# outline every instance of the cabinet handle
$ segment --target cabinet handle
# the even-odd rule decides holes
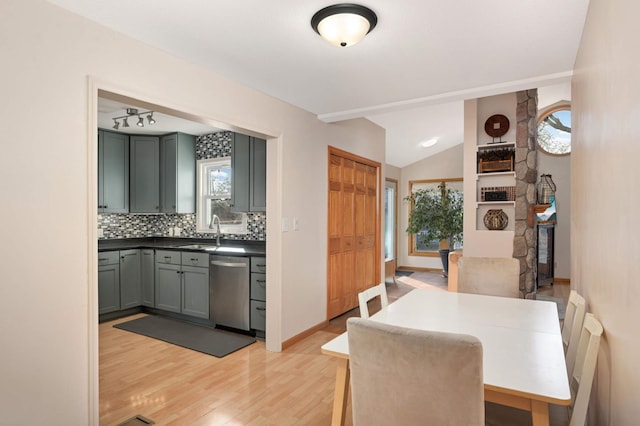
[[[100,258],[97,260],[102,261],[106,261],[109,259],[107,258]]]
[[[264,264],[256,264],[257,267],[266,267],[266,265]]]
[[[176,270],[177,274],[181,274],[181,271],[177,271]]]
[[[171,260],[171,256],[164,256],[164,259],[167,260]]]
[[[257,305],[256,310],[261,311],[266,311],[266,309],[267,308],[258,306]]]
[[[199,260],[196,258],[191,258],[189,259],[193,262],[197,262]]]

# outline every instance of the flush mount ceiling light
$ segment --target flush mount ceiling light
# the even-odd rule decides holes
[[[438,139],[437,138],[434,138],[420,142],[420,146],[424,148],[426,148],[434,146],[438,141]]]
[[[362,40],[369,32],[373,30],[377,23],[377,16],[372,10],[364,6],[348,3],[330,5],[322,9],[315,13],[311,20],[311,27],[327,41],[335,46],[344,47],[352,46]]]
[[[144,122],[143,115],[147,114],[147,119],[149,124],[152,125],[156,123],[156,121],[153,117],[154,111],[139,112],[137,108],[127,108],[126,111],[127,115],[113,118],[114,122],[113,129],[118,129],[121,123],[117,120],[122,120],[122,127],[125,128],[129,127],[128,121],[127,121],[129,117],[136,116],[138,117],[137,126],[144,127]]]

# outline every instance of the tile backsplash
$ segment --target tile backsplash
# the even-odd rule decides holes
[[[103,232],[101,239],[130,238],[138,238],[158,236],[169,236],[197,238],[212,238],[212,234],[196,233],[196,214],[140,214],[126,213],[124,214],[98,214],[98,230]],[[196,137],[196,160],[231,156],[231,148],[232,132],[225,131]],[[224,234],[224,239],[266,241],[266,213],[247,213],[248,234]],[[180,228],[180,235],[173,235],[174,228]]]
[[[138,238],[158,236],[170,237],[169,236],[196,238],[212,238],[213,234],[196,233],[196,214],[98,214],[98,229],[102,231],[102,239],[127,238]],[[248,234],[223,234],[224,239],[263,241],[266,241],[266,215],[262,213],[247,213]],[[177,227],[181,229],[180,235],[172,235],[172,230]]]

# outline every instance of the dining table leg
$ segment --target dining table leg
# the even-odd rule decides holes
[[[531,406],[532,422],[533,426],[549,426],[549,410],[548,403],[543,401],[535,400],[531,400]]]
[[[336,382],[334,394],[334,398],[332,418],[331,426],[343,426],[345,421],[346,411],[347,405],[350,375],[349,364],[349,360],[340,358],[338,361],[336,376]]]

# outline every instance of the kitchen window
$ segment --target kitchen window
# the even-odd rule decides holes
[[[247,217],[246,213],[231,212],[231,197],[232,173],[230,157],[223,157],[197,161],[198,196],[197,215],[197,232],[204,233],[216,233],[218,227],[213,224],[214,215],[220,219],[220,232],[226,234],[247,234]]]

